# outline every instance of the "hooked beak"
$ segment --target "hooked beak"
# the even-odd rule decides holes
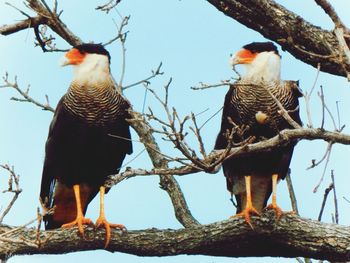
[[[78,49],[74,48],[73,48],[69,51],[61,58],[60,63],[61,66],[72,65],[78,65],[83,62],[84,58],[85,58],[86,54],[81,53]]]
[[[60,58],[59,63],[59,65],[63,67],[69,65],[70,65],[70,61],[64,54],[64,56]]]
[[[253,53],[250,51],[246,49],[240,49],[235,55],[231,56],[230,61],[230,65],[231,65],[233,70],[235,70],[235,66],[239,64],[251,64],[257,55],[257,53]]]
[[[235,66],[238,64],[242,64],[240,62],[239,56],[238,58],[237,55],[231,55],[230,60],[229,58],[229,63],[232,69],[235,70]]]

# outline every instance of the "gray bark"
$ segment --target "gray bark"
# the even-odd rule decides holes
[[[112,233],[112,239],[107,249],[112,252],[122,252],[142,256],[167,256],[184,254],[193,255],[202,255],[236,257],[261,256],[295,257],[299,256],[325,260],[340,261],[350,260],[350,227],[323,223],[308,219],[301,218],[292,214],[285,214],[277,221],[273,212],[269,211],[258,217],[253,217],[253,230],[241,218],[176,230],[169,229],[163,230],[155,229],[137,230],[122,232],[116,229]],[[0,259],[15,255],[34,254],[58,254],[79,251],[102,249],[104,245],[104,230],[100,229],[96,230],[90,227],[85,230],[85,240],[77,235],[77,229],[46,231],[38,232],[33,229],[24,228],[11,234],[12,242],[0,240]],[[42,243],[39,247],[27,240],[34,241],[39,232]],[[0,234],[13,229],[14,228],[2,225],[0,229]]]

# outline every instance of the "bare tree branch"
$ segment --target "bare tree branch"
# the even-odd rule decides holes
[[[334,9],[331,5],[327,0],[315,0],[315,1],[325,12],[325,13],[329,15],[329,16],[332,20],[336,27],[341,27],[345,29],[346,29],[346,27]]]
[[[112,9],[118,5],[121,0],[109,0],[107,3],[96,7],[95,9],[98,10],[105,12],[108,14]]]
[[[136,82],[122,87],[123,90],[125,90],[132,87],[142,84],[147,84],[151,83],[149,81],[159,75],[163,75],[165,73],[161,71],[162,62],[160,62],[160,63],[156,70],[152,70],[151,72],[152,74],[148,77]]]
[[[291,202],[292,208],[292,210],[297,214],[295,215],[299,215],[298,207],[297,202],[297,201],[294,189],[291,178],[291,173],[290,168],[286,176],[286,180],[288,189]]]
[[[313,128],[312,117],[311,113],[310,104],[311,96],[316,86],[317,81],[319,76],[320,70],[320,63],[318,63],[317,68],[317,73],[313,84],[310,90],[310,92],[304,92],[303,96],[305,100],[306,111],[307,113],[308,122],[308,126],[309,128]]]
[[[318,221],[321,221],[323,213],[326,203],[328,196],[330,192],[331,191],[332,191],[334,187],[333,183],[332,183],[329,185],[330,186],[325,189],[324,196],[320,210],[318,218]]]
[[[225,14],[252,29],[260,33],[265,37],[274,41],[280,44],[283,50],[286,50],[294,56],[302,61],[315,67],[320,63],[322,71],[346,77],[349,73],[344,68],[343,59],[338,59],[345,57],[344,51],[340,50],[338,40],[334,33],[323,29],[304,20],[303,18],[288,10],[281,5],[272,0],[258,0],[254,1],[238,0],[208,0],[212,5]],[[350,65],[347,63],[347,70]]]
[[[339,215],[338,202],[336,193],[336,189],[335,180],[334,172],[335,171],[331,170],[331,176],[333,187],[333,194],[335,214],[335,223],[338,224],[339,222]]]
[[[327,224],[312,220],[301,218],[295,215],[288,214],[276,221],[274,212],[266,212],[261,218],[253,217],[254,231],[240,219],[236,219],[219,222],[207,225],[199,226],[176,230],[162,230],[154,229],[122,232],[117,230],[113,230],[112,237],[108,250],[112,252],[117,251],[142,256],[167,256],[184,254],[234,257],[243,256],[308,257],[317,259],[346,261],[350,259],[348,244],[350,240],[350,231],[348,227],[331,224]],[[25,228],[7,241],[0,240],[0,258],[5,258],[12,255],[35,254],[56,254],[97,249],[102,249],[104,245],[104,230],[96,229],[89,227],[85,229],[85,239],[81,239],[76,233],[76,229],[60,229],[53,231],[40,232],[41,238],[46,240],[49,236],[49,241],[44,243],[39,248],[23,242],[15,242],[21,239],[32,240],[36,235],[36,230]],[[0,226],[0,233],[11,230],[9,226]]]
[[[40,25],[44,24],[49,26],[50,28],[64,39],[71,45],[74,46],[82,43],[82,41],[68,29],[68,27],[63,23],[59,17],[61,13],[57,13],[53,11],[41,2],[38,0],[26,0],[25,4],[26,2],[27,6],[37,13],[37,17],[32,17],[20,22],[10,25],[5,25],[0,27],[0,34],[5,35],[9,35],[20,31],[25,29],[32,28],[36,28]]]
[[[25,91],[19,87],[17,80],[17,76],[14,77],[14,82],[10,82],[8,79],[8,74],[7,72],[3,78],[4,84],[0,86],[0,88],[12,88],[16,90],[23,98],[12,97],[11,100],[22,102],[28,102],[33,104],[41,108],[41,109],[49,111],[54,112],[54,110],[49,104],[48,96],[46,94],[45,96],[46,100],[46,104],[41,103],[34,99],[29,95],[29,91],[30,85]]]
[[[342,134],[341,130],[332,132],[321,129],[305,129],[295,125],[297,129],[281,131],[279,135],[268,140],[253,144],[248,141],[242,145],[207,154],[194,115],[192,115],[194,126],[193,131],[198,139],[202,160],[185,140],[185,124],[189,117],[180,118],[175,109],[168,108],[167,85],[165,100],[160,100],[165,106],[168,119],[168,123],[153,117],[171,131],[164,132],[179,148],[186,159],[174,158],[182,161],[182,167],[169,168],[169,158],[162,153],[153,135],[155,131],[140,113],[132,111],[130,123],[138,134],[150,157],[154,168],[149,171],[142,169],[128,169],[124,172],[111,178],[107,185],[112,186],[125,179],[138,175],[160,175],[160,187],[168,192],[174,208],[175,216],[186,229],[174,230],[160,230],[156,229],[124,232],[114,231],[112,240],[108,249],[112,251],[118,251],[145,256],[159,256],[185,254],[200,254],[218,256],[260,256],[309,257],[328,260],[349,260],[350,229],[341,226],[331,225],[304,219],[289,214],[276,221],[274,214],[268,213],[259,218],[254,218],[254,230],[250,229],[241,219],[233,220],[200,226],[189,210],[183,194],[173,174],[183,175],[201,171],[216,172],[218,167],[226,158],[260,152],[264,152],[300,139],[314,140],[319,139],[332,143],[350,144],[350,135]],[[348,33],[345,27],[335,33],[321,29],[305,21],[271,0],[248,1],[244,0],[207,0],[220,10],[278,43],[296,57],[311,65],[320,65],[320,70],[343,76],[349,75],[350,58],[346,41]],[[43,232],[23,227],[15,229],[11,227],[0,225],[0,258],[4,259],[13,255],[50,253],[54,254],[103,248],[104,242],[104,231],[87,229],[85,241],[75,235],[76,230],[59,230]],[[59,35],[71,45],[83,43],[61,20],[56,0],[51,9],[44,0],[25,0],[29,7],[37,14],[34,18],[22,13],[28,18],[21,22],[0,27],[0,33],[6,35],[28,28],[33,28],[40,46],[44,49],[53,41],[38,29],[40,25],[46,25]],[[48,104],[40,103],[30,97],[27,91],[19,89],[16,78],[14,83],[10,83],[6,78],[4,87],[13,87],[23,97],[15,100],[30,102],[43,109],[54,111]],[[108,2],[96,8],[108,12],[118,4],[121,0]],[[129,86],[147,83],[149,79],[160,74],[160,65],[152,76]],[[119,27],[118,39],[125,37]],[[38,227],[42,217],[38,214]],[[119,83],[121,87],[124,74]]]
[[[11,200],[0,216],[0,224],[3,222],[4,218],[8,213],[11,209],[22,191],[19,184],[19,175],[15,174],[14,167],[12,167],[7,164],[4,165],[0,165],[0,169],[1,168],[5,170],[9,173],[8,189],[3,191],[3,193],[12,193],[14,194]]]
[[[152,128],[140,113],[132,111],[130,113],[132,118],[130,121],[131,125],[140,137],[140,141],[144,144],[152,162],[155,168],[168,169],[168,164],[166,160],[160,153],[160,149],[153,136]],[[183,194],[177,182],[172,175],[165,175],[160,177],[160,184],[162,189],[166,190],[169,195],[171,200],[174,207],[175,215],[179,222],[186,227],[190,227],[198,224],[197,220],[192,216],[185,199]]]
[[[217,160],[220,159],[220,164],[227,158],[232,158],[252,154],[268,152],[277,147],[282,146],[291,141],[303,139],[310,140],[322,140],[334,143],[339,143],[349,145],[350,143],[350,135],[342,134],[338,132],[332,132],[319,129],[302,128],[300,129],[284,130],[274,137],[270,139],[251,144],[235,147],[231,149],[226,154],[226,150],[216,150],[211,152],[206,158],[197,160],[202,163],[202,168],[190,164],[173,168],[165,167],[167,168],[154,168],[150,170],[140,169],[132,169],[130,168],[123,172],[117,175],[111,176],[106,185],[110,187],[126,179],[136,176],[165,175],[177,175],[181,176],[201,172],[214,173],[218,171],[217,166],[218,165]],[[224,154],[225,158],[221,159]],[[160,154],[158,151],[156,155]]]

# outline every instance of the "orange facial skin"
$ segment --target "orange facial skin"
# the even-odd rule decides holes
[[[236,55],[237,60],[237,64],[249,64],[254,60],[257,55],[257,53],[253,53],[250,51],[246,49],[241,49],[243,50],[238,51]]]
[[[70,65],[78,65],[84,60],[85,56],[85,54],[81,53],[78,49],[74,48],[73,48],[65,54],[65,56],[68,60]]]

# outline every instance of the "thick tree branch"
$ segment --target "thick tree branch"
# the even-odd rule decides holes
[[[47,18],[47,23],[46,23],[50,28],[64,39],[71,45],[74,46],[82,43],[81,39],[75,35],[68,28],[60,19],[58,14],[54,12],[50,9],[48,7],[45,3],[45,1],[40,2],[39,0],[27,0],[27,2],[30,8],[34,10],[39,15]]]
[[[158,145],[155,140],[151,127],[141,114],[133,111],[131,112],[132,120],[130,121],[131,125],[138,134],[141,142],[145,145],[146,149],[155,168],[166,169],[168,168],[168,164],[161,152]],[[175,211],[175,216],[183,226],[188,227],[198,224],[197,220],[192,216],[180,187],[175,179],[172,174],[169,174],[160,176],[160,185],[162,189],[166,190],[170,197]]]
[[[21,21],[17,23],[8,25],[4,25],[0,27],[0,34],[5,35],[9,35],[17,32],[23,30],[30,28],[33,28],[45,23],[47,20],[46,18],[39,16],[35,17],[29,18],[28,19]]]
[[[322,223],[317,221],[301,218],[295,215],[286,215],[277,221],[273,212],[267,212],[260,218],[253,217],[254,231],[241,219],[228,220],[207,225],[193,227],[177,230],[162,230],[154,229],[121,232],[117,230],[113,231],[111,240],[108,250],[112,252],[116,251],[143,256],[166,256],[184,254],[236,257],[243,256],[259,256],[292,257],[300,256],[326,260],[335,260],[344,261],[350,259],[350,228],[338,225]],[[0,226],[0,234],[5,240],[0,238],[0,258],[5,258],[12,255],[35,254],[56,254],[97,249],[102,249],[104,245],[104,231],[87,228],[85,232],[86,240],[81,239],[76,233],[77,229],[40,232],[40,239],[48,239],[38,247],[34,244],[28,244],[20,240],[33,240],[37,230],[25,228],[12,235],[6,236],[5,232],[11,231],[12,227]]]
[[[56,10],[52,11],[45,3],[45,1],[33,0],[26,0],[26,2],[31,9],[37,13],[37,17],[32,17],[17,23],[10,25],[5,25],[0,27],[0,34],[4,35],[8,35],[29,28],[37,28],[40,24],[45,24],[51,28],[55,32],[64,39],[71,45],[74,46],[82,43],[82,40],[69,30],[67,26],[59,18],[60,14],[55,13]]]
[[[334,33],[323,29],[306,21],[301,17],[283,7],[272,0],[257,0],[253,1],[247,0],[208,0],[208,2],[215,6],[217,9],[241,23],[254,30],[261,33],[265,37],[274,41],[280,44],[283,50],[286,50],[294,56],[302,61],[315,67],[320,63],[322,71],[341,76],[347,76],[350,68],[349,63],[346,63],[344,69],[345,56],[344,52],[340,49],[338,41]]]
[[[163,176],[172,175],[177,175],[181,176],[201,172],[214,173],[218,171],[216,161],[224,154],[229,158],[252,154],[253,153],[262,153],[271,151],[277,147],[282,146],[292,141],[304,139],[307,140],[323,140],[328,142],[337,143],[348,145],[350,144],[350,135],[340,133],[336,131],[334,132],[311,128],[299,128],[301,129],[284,130],[274,137],[270,139],[247,145],[235,147],[230,150],[228,154],[225,153],[226,150],[216,150],[211,152],[206,158],[199,160],[202,163],[202,167],[194,166],[191,164],[172,168],[160,166],[154,168],[150,170],[142,169],[129,169],[119,174],[110,177],[106,185],[110,187],[126,179],[138,176],[163,175]],[[155,151],[159,160],[163,160],[163,156],[157,151]],[[222,159],[223,162],[226,159]]]

